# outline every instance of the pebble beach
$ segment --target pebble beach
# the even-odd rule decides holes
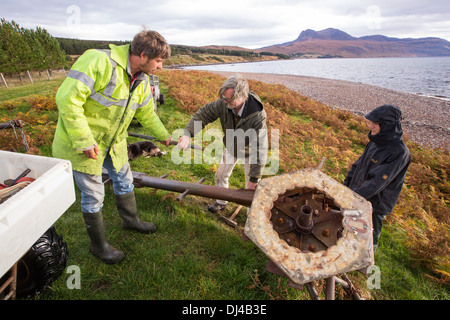
[[[437,148],[450,149],[450,101],[441,99],[400,92],[365,84],[346,81],[302,76],[256,73],[240,73],[247,78],[267,83],[280,84],[314,100],[319,101],[334,109],[344,109],[363,116],[375,108],[384,104],[389,104],[397,106],[402,110],[403,118],[402,124],[405,136],[410,140],[422,145],[435,149]],[[234,73],[232,72],[214,71],[226,77]]]

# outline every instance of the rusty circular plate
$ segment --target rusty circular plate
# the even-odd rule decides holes
[[[245,229],[246,234],[268,257],[281,271],[295,283],[302,284],[355,270],[366,268],[373,264],[372,215],[372,205],[362,197],[340,183],[318,170],[311,168],[268,178],[261,181],[255,193],[251,207],[248,213]]]

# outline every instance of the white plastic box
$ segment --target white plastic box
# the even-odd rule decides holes
[[[70,206],[75,200],[75,193],[72,172],[72,167],[70,161],[53,158],[17,153],[0,150],[0,183],[7,179],[14,179],[27,169],[31,170],[27,177],[37,179],[8,199],[0,205],[0,277],[5,274],[58,219]]]

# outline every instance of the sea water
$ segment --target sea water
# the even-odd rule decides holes
[[[315,77],[350,81],[373,85],[397,91],[434,97],[450,101],[450,57],[424,57],[422,58],[345,58],[323,59],[296,59],[245,63],[225,64],[185,67],[184,69],[257,73],[264,73],[307,76]]]

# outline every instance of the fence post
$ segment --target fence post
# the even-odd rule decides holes
[[[33,82],[30,72],[27,70],[28,75],[31,83],[33,83]]]
[[[7,89],[8,87],[7,83],[3,75],[3,73],[0,73],[2,79],[6,87]]]

